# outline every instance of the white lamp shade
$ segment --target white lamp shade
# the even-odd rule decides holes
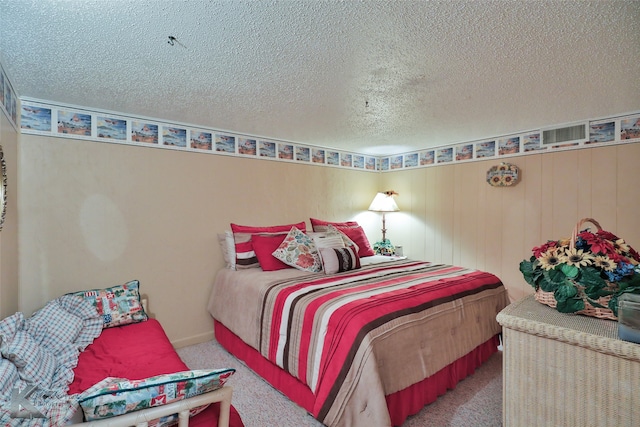
[[[400,211],[392,195],[388,195],[382,192],[378,192],[368,209],[369,211],[384,212],[389,212]]]

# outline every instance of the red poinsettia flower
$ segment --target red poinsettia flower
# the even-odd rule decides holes
[[[582,238],[590,247],[590,251],[594,254],[600,253],[605,255],[612,256],[612,254],[616,253],[615,248],[612,243],[608,240],[597,234],[595,234],[588,232],[584,231],[580,233],[579,232],[578,237]]]
[[[546,253],[549,248],[553,248],[558,246],[556,241],[548,241],[548,242],[538,247],[534,247],[532,250],[535,257],[536,258],[540,258],[541,254],[542,254]]]
[[[628,259],[622,255],[617,252],[613,251],[606,254],[607,256],[617,264],[621,262],[628,262]]]
[[[614,241],[618,240],[618,237],[612,233],[604,230],[598,230],[596,234],[604,239],[612,241]]]

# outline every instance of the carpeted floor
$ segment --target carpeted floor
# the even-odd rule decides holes
[[[236,373],[227,383],[235,388],[232,403],[241,415],[246,427],[322,427],[323,425],[255,374],[240,361],[228,353],[215,340],[177,350],[179,355],[191,369],[222,368],[236,368]],[[502,352],[497,352],[471,376],[459,383],[455,389],[450,391],[406,421],[403,427],[493,427],[502,425]]]

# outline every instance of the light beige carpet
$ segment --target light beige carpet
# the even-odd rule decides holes
[[[228,382],[234,389],[233,404],[240,414],[246,427],[322,427],[323,425],[255,374],[240,361],[232,356],[215,341],[204,343],[179,349],[178,353],[191,369],[220,368],[236,368],[236,373]],[[455,389],[450,391],[406,421],[403,427],[447,427],[497,427],[502,425],[502,352],[497,352],[471,376],[459,383]]]

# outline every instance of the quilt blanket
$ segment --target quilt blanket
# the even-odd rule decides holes
[[[329,426],[352,425],[381,426],[390,424],[384,396],[400,390],[431,375],[498,333],[501,329],[495,320],[496,314],[508,304],[506,290],[498,278],[490,273],[447,265],[438,265],[417,261],[406,260],[366,266],[361,269],[334,275],[311,275],[300,278],[275,281],[263,290],[260,339],[260,351],[265,357],[308,385],[317,398],[313,416]],[[367,406],[369,415],[364,420],[361,414]]]
[[[77,364],[79,353],[95,339],[102,331],[103,320],[92,305],[79,296],[66,295],[49,302],[46,306],[27,319],[19,312],[0,321],[0,417],[0,425],[15,427],[52,427],[66,425],[78,408],[77,400],[67,395],[68,386],[74,379],[73,369]]]

